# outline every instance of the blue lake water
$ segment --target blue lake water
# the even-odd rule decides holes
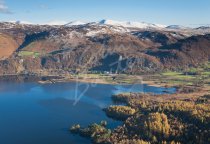
[[[121,122],[115,121],[106,116],[102,109],[112,104],[111,95],[123,92],[150,92],[158,94],[161,94],[167,91],[171,93],[175,92],[175,88],[158,88],[140,84],[134,85],[113,85],[77,83],[65,83],[47,84],[43,85],[35,83],[0,83],[0,144],[71,144],[69,143],[78,144],[83,143],[87,144],[92,142],[87,139],[76,135],[72,135],[69,131],[69,127],[74,124],[79,124],[82,126],[86,126],[94,122],[99,122],[102,120],[107,120],[109,128],[114,128],[121,124]]]

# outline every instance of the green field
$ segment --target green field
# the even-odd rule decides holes
[[[165,83],[179,85],[184,85],[201,84],[210,84],[210,63],[207,63],[203,65],[196,68],[191,68],[187,70],[180,72],[168,71],[164,72],[159,75],[156,76],[155,79],[159,79],[160,82]]]
[[[196,76],[189,75],[183,74],[185,73],[177,72],[173,72],[169,71],[171,72],[165,72],[160,75],[173,78],[180,79],[194,79],[195,77]]]
[[[24,57],[31,56],[36,58],[40,56],[40,53],[36,52],[26,51],[20,51],[18,54],[18,56]]]

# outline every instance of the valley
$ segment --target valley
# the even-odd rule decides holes
[[[210,129],[209,125],[210,63],[210,27],[191,28],[173,25],[169,26],[145,23],[138,23],[132,22],[128,23],[109,20],[88,23],[73,22],[63,25],[39,25],[5,22],[0,23],[0,105],[3,116],[0,123],[2,129],[0,139],[5,143],[13,143],[17,140],[22,143],[42,143],[43,139],[47,143],[76,143],[119,144],[151,144],[209,143]],[[21,130],[19,123],[15,123],[11,126],[11,118],[20,121],[26,120],[26,128]],[[10,131],[14,131],[14,126],[20,129],[15,131],[13,139],[8,138]],[[32,139],[23,139],[25,135],[29,137],[35,135]],[[11,99],[19,103],[14,102]]]

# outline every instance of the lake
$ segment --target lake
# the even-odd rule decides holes
[[[88,139],[80,137],[81,136],[71,134],[69,131],[70,126],[74,124],[79,124],[82,126],[86,126],[94,122],[99,122],[105,119],[108,123],[108,127],[112,129],[121,124],[121,122],[110,119],[105,114],[102,109],[112,104],[111,95],[124,92],[150,92],[160,94],[167,92],[171,93],[175,92],[175,88],[158,88],[140,84],[132,85],[116,85],[96,84],[78,83],[74,82],[68,83],[43,84],[33,83],[4,83],[0,83],[0,144],[55,144],[86,143],[84,144],[92,143]]]

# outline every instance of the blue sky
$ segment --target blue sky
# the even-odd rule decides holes
[[[110,19],[124,21],[135,21],[156,23],[169,25],[170,24],[175,24],[191,26],[210,24],[210,0],[0,0],[0,21],[17,21],[15,20],[28,21],[34,23],[44,23],[52,21],[64,21],[68,22],[78,20],[87,22],[94,21],[98,21],[102,19]]]

